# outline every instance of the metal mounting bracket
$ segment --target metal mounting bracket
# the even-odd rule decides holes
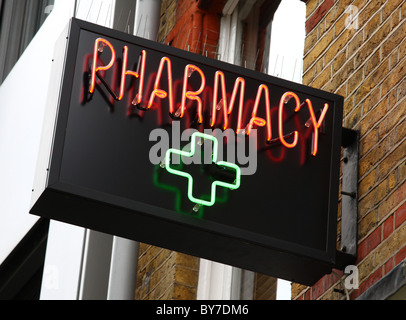
[[[342,189],[341,193],[342,197],[341,216],[341,251],[337,250],[336,262],[340,269],[342,269],[346,266],[355,263],[357,254],[358,226],[357,222],[358,218],[358,192],[359,142],[359,132],[352,129],[342,128],[342,144],[343,150],[342,173]]]

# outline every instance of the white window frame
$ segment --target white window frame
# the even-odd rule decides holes
[[[197,296],[197,300],[252,300],[253,298],[255,273],[205,259],[200,259],[199,277],[198,281]],[[242,23],[255,4],[257,0],[247,0],[242,8],[238,8],[239,0],[229,0],[225,5],[223,9],[223,14],[220,24],[220,33],[218,54],[217,58],[222,61],[238,65],[241,65],[241,57],[242,31],[243,33]]]
[[[279,76],[292,81],[302,83],[302,74],[304,43],[305,36],[304,29],[304,21],[306,13],[306,8],[304,3],[299,0],[282,0],[280,7],[277,9],[273,22],[269,25],[267,30],[270,35],[266,40],[264,58],[266,63],[263,67],[263,71],[271,75]],[[254,273],[237,268],[206,260],[201,258],[200,263],[199,278],[197,294],[197,299],[253,299],[255,277]],[[241,7],[239,4],[240,0],[228,0],[224,7],[220,25],[220,31],[218,57],[219,60],[250,68],[256,67],[242,60],[242,42],[243,30],[242,23],[247,17],[256,4],[257,0],[246,0]],[[283,62],[285,58],[278,61],[279,57],[283,57],[286,51],[282,50],[286,44],[287,40],[281,42],[281,35],[286,37],[286,31],[292,29],[291,20],[283,19],[291,24],[284,28],[279,27],[275,28],[271,27],[275,20],[280,23],[280,14],[286,14],[284,6],[287,2],[294,2],[299,2],[294,4],[296,11],[298,4],[302,6],[299,21],[303,18],[303,33],[299,33],[301,38],[295,41],[300,44],[294,48],[297,61],[295,70],[283,73],[284,69]],[[277,286],[277,300],[291,300],[291,282],[280,279],[278,279]],[[255,39],[258,32],[258,27],[252,26],[248,32],[255,36],[247,38]],[[255,41],[255,45],[250,45],[255,51],[257,46]]]
[[[48,300],[83,300],[87,299],[134,300],[138,258],[138,242],[55,221],[51,221],[50,225],[42,284],[41,299]],[[139,36],[146,35],[153,39],[157,36],[160,14],[160,1],[106,0],[79,0],[75,1],[70,0],[71,8],[77,18],[108,27],[125,28],[119,31],[128,32],[143,24],[143,32]],[[37,176],[35,189],[37,193],[32,202],[38,197],[41,191],[45,188],[47,167],[51,150],[53,126],[55,122],[59,86],[58,81],[51,81],[48,99],[44,131],[37,171]],[[128,10],[125,26],[114,22],[118,4],[125,6],[125,10],[133,4],[137,10],[146,10],[149,14],[144,24],[136,19],[143,18],[134,11],[132,16]],[[63,46],[56,45],[56,51],[54,55],[54,67],[50,78],[61,81],[64,53]],[[67,34],[62,34],[60,40],[66,39]]]
[[[2,17],[0,28],[0,84],[4,80],[35,35],[39,28],[46,19],[53,7],[53,5],[49,5],[50,1],[44,1],[33,0],[29,1],[4,1],[0,1],[0,13]]]
[[[303,60],[305,33],[305,26],[306,6],[304,2],[300,0],[282,0],[281,4],[274,16],[274,23],[281,27],[271,29],[271,44],[269,54],[268,74],[298,83],[302,83],[303,70]],[[295,21],[296,25],[292,29],[292,21]],[[295,9],[290,8],[289,5],[292,5]],[[290,15],[290,19],[285,18]],[[301,30],[299,25],[302,25]]]

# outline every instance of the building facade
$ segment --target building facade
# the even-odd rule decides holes
[[[404,1],[326,1],[308,0],[306,4],[306,33],[303,60],[303,84],[342,95],[345,99],[343,126],[360,132],[358,202],[358,245],[356,267],[356,284],[345,287],[345,281],[350,275],[339,269],[321,279],[312,287],[292,283],[292,299],[306,300],[327,299],[370,299],[403,298],[402,290],[392,283],[400,270],[404,270],[404,260],[406,256],[405,215],[405,121],[406,111],[404,95],[405,71],[403,62],[406,33],[404,29],[406,5]],[[170,43],[174,41],[184,49],[190,48],[201,54],[207,54],[196,40],[207,35],[209,29],[212,34],[208,52],[213,53],[219,33],[219,19],[201,9],[194,3],[188,7],[185,1],[163,3],[160,33],[161,39]],[[173,281],[168,283],[155,280],[156,286],[150,286],[150,282],[162,267],[160,263],[149,265],[143,261],[139,268],[137,295],[146,297],[163,286],[178,288],[175,298],[186,292],[189,298],[194,297],[198,283],[198,261],[194,258],[182,257],[182,261],[190,261],[188,265],[180,263],[175,267]],[[202,18],[191,43],[186,45],[185,34],[178,36],[180,27],[188,24],[193,29],[196,16],[200,19]],[[270,289],[269,278],[255,275],[254,297],[260,298],[259,291]],[[155,248],[147,246],[140,253],[143,259]],[[188,281],[177,279],[176,273],[178,265],[180,274],[187,274]],[[338,231],[337,248],[340,243],[340,211],[338,217]],[[219,1],[219,8],[209,7],[218,16],[222,6]],[[266,30],[258,30],[259,43],[264,34]],[[151,261],[157,262],[162,258],[156,253]],[[263,48],[257,51],[263,53]],[[388,289],[381,289],[386,285]]]
[[[359,288],[348,292],[350,299],[365,298],[385,299],[399,291],[393,283],[393,278],[400,269],[404,269],[406,249],[405,201],[406,197],[405,170],[405,117],[406,113],[404,88],[406,75],[404,66],[406,1],[310,1],[306,3],[307,9],[306,32],[303,72],[303,83],[312,86],[340,94],[345,97],[343,126],[359,130],[360,136],[358,202],[358,251],[356,264],[359,271]],[[299,299],[344,299],[342,283],[332,274],[322,278],[314,287],[308,288],[297,285],[293,286],[292,297]],[[383,290],[384,283],[391,289]],[[338,272],[341,278],[343,274]]]
[[[398,0],[156,0],[40,1],[2,0],[1,5],[0,55],[2,83],[0,87],[0,162],[0,213],[0,299],[125,299],[148,300],[193,300],[197,299],[254,300],[292,299],[297,300],[406,299],[406,129],[406,70],[405,66],[406,30],[406,0]],[[59,45],[67,35],[66,27],[71,16],[211,58],[344,96],[343,127],[359,132],[357,247],[356,262],[347,270],[334,270],[309,287],[143,243],[32,216],[27,213],[43,187],[46,176],[65,48]],[[340,192],[337,216],[337,249],[341,250],[341,200],[344,195]],[[22,78],[27,80],[24,86],[25,101],[18,100]]]

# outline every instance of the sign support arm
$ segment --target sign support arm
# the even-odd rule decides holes
[[[337,261],[339,266],[344,267],[355,262],[357,254],[357,240],[358,236],[357,232],[358,204],[358,182],[359,152],[359,132],[357,131],[346,128],[342,128],[342,144],[343,150],[342,173],[342,189],[341,193],[342,197],[341,228],[341,251],[337,251]]]

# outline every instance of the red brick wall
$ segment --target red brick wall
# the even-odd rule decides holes
[[[360,131],[359,213],[358,226],[359,236],[357,266],[359,270],[360,287],[350,293],[351,298],[355,298],[375,283],[406,257],[406,84],[406,0],[308,0],[306,30],[303,84],[339,94],[345,97],[343,126]],[[165,43],[183,49],[213,57],[217,47],[219,32],[220,14],[225,1],[185,0],[164,0],[162,4],[161,17],[160,40]],[[192,298],[196,295],[198,259],[158,248],[144,245],[140,251],[138,287],[136,295],[139,299],[158,298],[179,299]],[[345,295],[333,289],[343,289],[339,279],[344,277],[343,272],[338,270],[325,276],[312,287],[294,284],[291,295],[296,299],[345,299]],[[347,27],[349,14],[345,11],[351,4],[358,10],[358,29]],[[340,232],[340,217],[338,213],[338,234]],[[339,248],[340,233],[337,242]]]
[[[307,16],[303,83],[308,85],[345,96],[343,125],[348,128],[359,130],[360,134],[358,245],[358,256],[356,264],[359,269],[359,289],[351,291],[350,296],[353,300],[379,280],[406,257],[406,87],[406,0],[308,0],[307,4]],[[311,288],[299,285],[293,285],[292,296],[297,299],[345,299],[345,295],[333,289],[343,289],[337,278],[344,276],[342,272],[337,271],[337,275],[331,274],[324,277]],[[358,29],[350,27],[348,10],[351,4],[358,12]],[[338,215],[338,232],[340,232],[340,216]]]
[[[220,15],[225,2],[224,0],[210,2],[210,5],[206,5],[207,1],[183,0],[179,0],[177,4],[176,15],[176,22],[165,38],[165,43],[181,49],[215,58],[215,54],[218,42],[220,23]]]

